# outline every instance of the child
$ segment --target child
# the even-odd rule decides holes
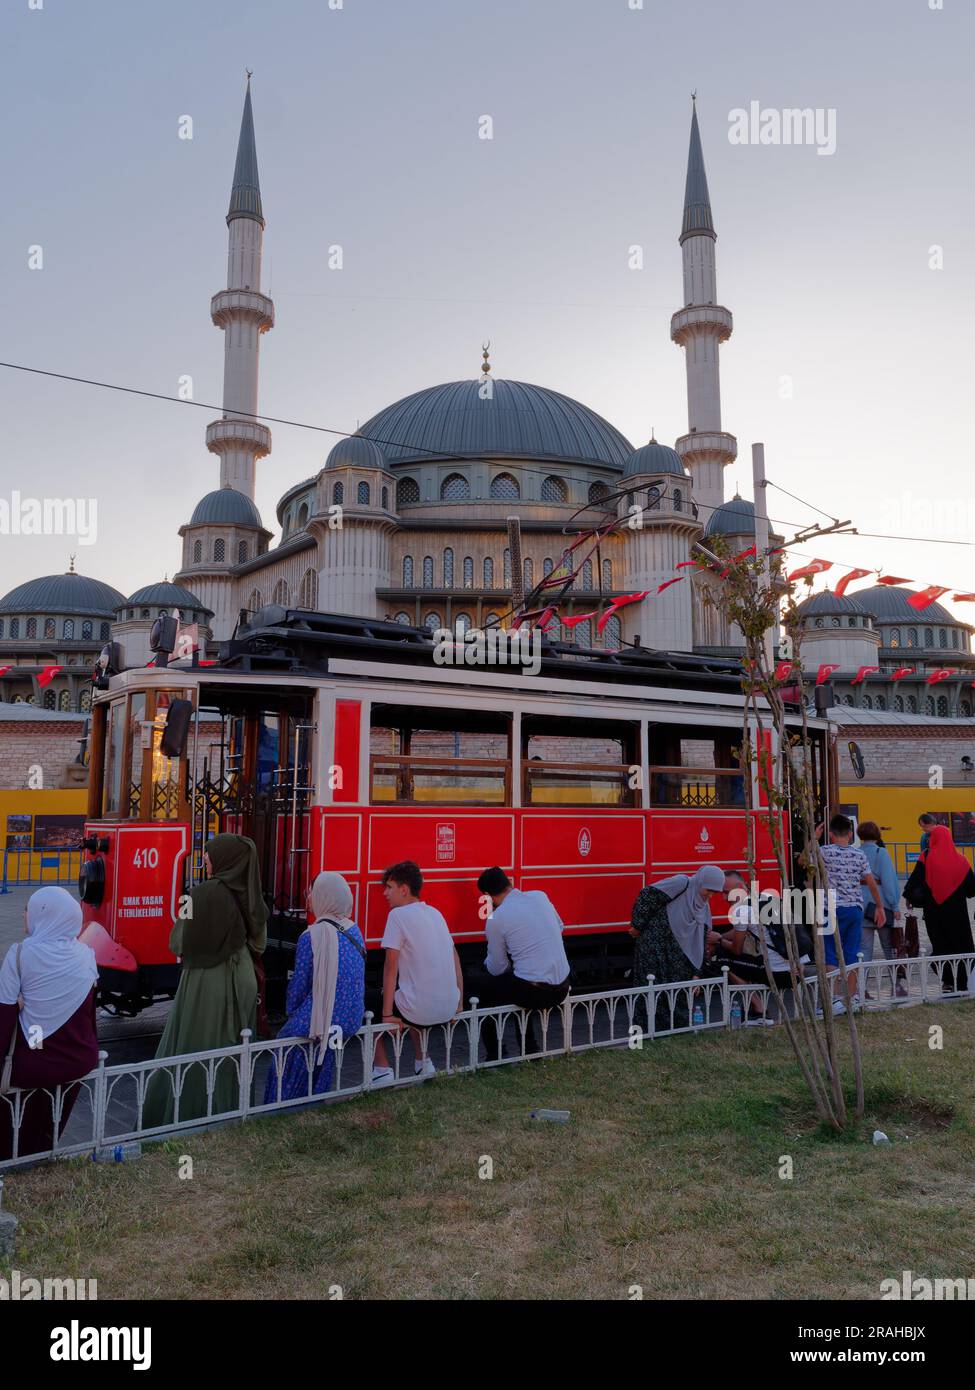
[[[853,846],[853,822],[842,814],[832,816],[829,826],[830,843],[822,848],[821,853],[826,866],[829,890],[835,895],[836,911],[836,929],[841,937],[845,966],[855,965],[861,945],[863,918],[862,884],[867,887],[876,905],[875,927],[882,928],[887,919],[879,888],[862,851]],[[826,964],[837,970],[839,964],[834,932],[827,930],[824,943]],[[834,983],[833,1014],[846,1013],[846,1005],[842,997],[842,977],[837,973]],[[859,1009],[860,1001],[856,987],[857,975],[855,970],[848,970],[847,988],[854,1009]],[[821,826],[816,828],[818,837],[823,832]]]

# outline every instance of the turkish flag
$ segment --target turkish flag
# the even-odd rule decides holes
[[[957,668],[940,668],[931,672],[926,679],[926,684],[935,684],[948,679],[957,674]]]
[[[576,626],[597,616],[596,611],[562,618],[562,626],[572,629]]]
[[[9,665],[0,667],[0,677],[4,676],[8,672],[13,668]]]
[[[661,593],[669,587],[678,582],[682,582],[683,576],[679,576],[665,581],[658,585],[657,594]]]
[[[678,563],[674,568],[695,567],[704,567],[704,562],[697,559],[690,560]]]
[[[597,629],[599,633],[603,632],[610,619],[619,609],[634,603],[640,602],[650,595],[650,591],[642,591],[621,596],[612,602],[597,623]]]
[[[891,674],[891,678],[894,682],[907,676],[916,674],[915,668],[902,667],[897,669]]]
[[[816,680],[816,686],[824,684],[829,679],[833,672],[839,669],[839,663],[835,664],[821,664],[818,669]]]
[[[952,600],[956,602],[975,602],[975,593],[954,593],[952,596]]]
[[[839,580],[834,589],[834,594],[841,597],[844,595],[847,587],[851,582],[869,575],[870,571],[865,569],[853,569]]]
[[[832,567],[832,562],[819,559],[814,559],[807,565],[787,575],[787,581],[791,583],[799,578],[810,577],[823,572]]]
[[[909,579],[900,577],[888,576],[877,579],[878,584],[886,586],[894,586],[913,582]]]
[[[794,662],[790,661],[782,661],[777,664],[774,671],[774,679],[777,681],[782,681],[788,678],[792,673],[794,669]]]
[[[737,554],[733,558],[733,563],[736,563],[746,558],[752,557],[757,555],[757,549],[754,545],[749,548]]]
[[[879,671],[879,666],[873,665],[861,666],[856,675],[851,682],[852,686],[861,683],[867,674]]]
[[[917,610],[924,609],[948,591],[948,586],[931,585],[916,594],[908,599],[909,606]]]
[[[38,675],[37,679],[39,687],[44,688],[49,685],[57,674],[61,672],[63,668],[58,665],[51,665],[44,668]]]

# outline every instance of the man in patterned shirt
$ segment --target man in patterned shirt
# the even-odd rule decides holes
[[[852,844],[854,827],[852,821],[844,815],[836,814],[829,823],[830,843],[820,850],[827,870],[829,890],[835,895],[836,911],[836,927],[842,942],[843,956],[846,966],[855,964],[860,950],[863,916],[861,885],[866,885],[876,904],[876,926],[881,927],[885,924],[886,916],[879,888],[864,854]],[[824,952],[827,965],[837,969],[839,964],[834,933],[827,929],[824,942]],[[838,972],[834,982],[833,1013],[840,1014],[847,1012],[843,997],[842,978]],[[856,991],[856,971],[850,971],[846,979],[854,1010],[859,1009],[859,995]],[[816,834],[821,835],[821,825]]]

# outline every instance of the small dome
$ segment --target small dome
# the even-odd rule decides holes
[[[797,612],[804,617],[811,616],[850,614],[864,616],[868,611],[856,597],[838,596],[827,589],[804,599],[797,607]]]
[[[263,524],[257,508],[253,501],[241,492],[227,486],[209,493],[200,500],[194,509],[189,525],[208,524],[241,525],[263,528]]]
[[[119,610],[137,607],[157,607],[168,609],[196,610],[207,616],[212,616],[212,610],[207,609],[201,600],[190,591],[177,584],[166,581],[140,588],[119,606]]]
[[[754,503],[736,495],[732,500],[715,509],[705,527],[704,533],[705,537],[714,535],[751,536],[755,534],[755,512]]]
[[[965,626],[939,603],[932,603],[919,610],[910,606],[909,600],[919,591],[907,588],[877,585],[865,590],[858,591],[857,598],[863,608],[881,622],[934,622],[961,627]]]
[[[635,451],[626,459],[623,470],[623,477],[660,474],[671,474],[685,478],[689,478],[679,454],[674,449],[653,440]]]
[[[337,441],[326,459],[326,469],[345,465],[368,468],[385,468],[386,464],[382,450],[372,440],[353,435]]]
[[[112,617],[119,604],[124,603],[124,596],[109,585],[70,571],[64,574],[43,577],[29,581],[12,590],[0,600],[0,612],[46,615],[63,614],[80,614],[88,616]]]

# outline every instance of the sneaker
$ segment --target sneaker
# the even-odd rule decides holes
[[[775,1026],[775,1020],[763,1015],[752,1017],[746,1021],[746,1027],[771,1027]]]
[[[373,1089],[389,1085],[393,1083],[394,1079],[394,1070],[390,1067],[386,1067],[374,1066],[372,1072],[372,1085]]]
[[[426,1057],[422,1062],[415,1063],[415,1075],[427,1078],[436,1076],[436,1069],[431,1059]]]
[[[858,993],[856,993],[851,996],[851,1003],[853,1012],[860,1012],[862,1007],[860,997]]]

